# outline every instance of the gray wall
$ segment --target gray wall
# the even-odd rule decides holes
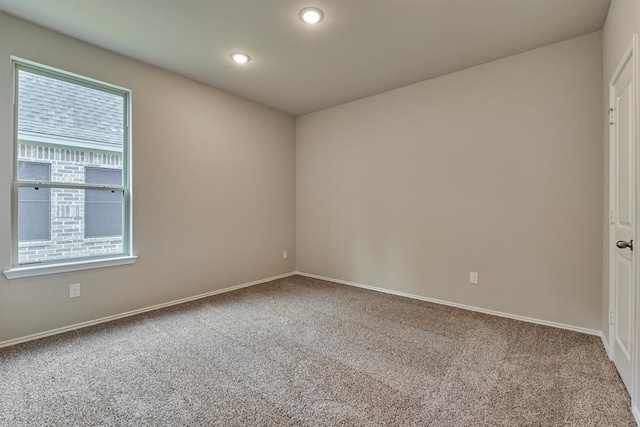
[[[607,32],[605,28],[605,74],[602,78],[601,33],[596,33],[295,119],[217,90],[10,17],[0,13],[0,99],[8,99],[11,88],[9,55],[15,55],[133,89],[134,250],[141,257],[135,265],[8,281],[0,275],[0,342],[299,270],[299,271],[590,329],[602,329],[602,272],[603,213],[602,82],[607,80]],[[10,105],[0,102],[0,269],[9,268],[12,160]],[[628,23],[629,6],[638,7],[638,1],[614,0],[612,5]],[[68,300],[68,284],[80,282],[83,286],[81,298]],[[468,271],[480,272],[480,285],[468,285]],[[283,249],[289,252],[289,260],[281,260]]]
[[[601,33],[595,33],[298,118],[296,140],[297,269],[303,272],[594,330],[601,330],[602,258],[602,104]],[[469,271],[480,272],[480,285],[469,285]]]
[[[10,54],[132,89],[133,95],[133,220],[134,252],[140,257],[135,265],[22,279],[8,280],[0,274],[0,343],[46,331],[275,276],[295,271],[295,120],[291,117],[175,75],[64,36],[0,13],[0,100],[11,99]],[[10,205],[12,174],[11,109],[8,102],[0,102],[0,270],[10,268],[11,235]],[[68,285],[72,283],[82,283],[82,297],[68,299]],[[282,250],[288,250],[289,260],[282,260]]]

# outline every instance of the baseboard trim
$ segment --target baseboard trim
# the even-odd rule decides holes
[[[640,413],[638,409],[638,407],[634,406],[632,409],[632,413],[635,419],[637,425],[640,426]]]
[[[297,271],[295,274],[312,278],[334,282],[346,285],[409,298],[463,309],[501,317],[563,329],[598,336],[604,341],[604,337],[601,331],[570,325],[533,318],[507,313],[446,301],[398,291],[342,280]]]
[[[131,316],[193,301],[211,296],[236,290],[291,276],[297,274],[294,272],[284,274],[234,286],[210,292],[151,306],[97,319],[76,324],[18,338],[0,342],[0,348],[7,347],[26,342],[83,328]]]
[[[612,356],[609,348],[609,344],[603,333],[601,333],[600,336],[604,347],[609,360],[612,360]]]
[[[434,303],[516,320],[570,330],[600,337],[609,356],[610,354],[608,345],[602,332],[595,330],[512,314],[427,297],[338,279],[297,271],[238,285],[210,292],[147,307],[97,319],[47,331],[18,338],[0,342],[0,348],[7,347],[26,342],[111,321],[144,313],[228,292],[295,275],[299,275],[312,278],[329,281],[370,290]],[[636,419],[640,420],[640,414],[637,409],[633,412]]]

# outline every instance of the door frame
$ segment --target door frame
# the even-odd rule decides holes
[[[634,89],[632,93],[632,101],[634,108],[635,120],[632,120],[634,143],[633,164],[635,179],[634,190],[635,204],[635,221],[633,233],[634,241],[640,243],[638,236],[638,230],[640,226],[640,183],[638,179],[640,175],[640,144],[638,128],[639,119],[638,88],[638,34],[633,34],[631,42],[623,54],[609,82],[609,109],[613,106],[615,97],[614,84],[622,71],[628,63],[632,68],[632,78]],[[609,310],[608,314],[609,334],[608,346],[609,358],[613,360],[613,352],[615,351],[613,315],[615,311],[615,289],[614,285],[615,239],[611,215],[615,208],[614,203],[614,181],[612,177],[615,164],[615,156],[613,150],[614,127],[609,125],[609,259]],[[640,307],[640,282],[639,278],[640,274],[639,261],[640,244],[638,249],[632,252],[632,256],[634,267],[634,272],[632,314],[632,333],[635,338],[632,350],[631,372],[631,406],[636,420],[640,419],[640,412],[638,408],[638,403],[640,399],[640,391],[638,387],[640,383],[640,370],[638,364],[640,360],[638,356],[639,344],[638,333],[640,329],[638,311]]]

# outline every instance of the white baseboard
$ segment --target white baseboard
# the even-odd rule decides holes
[[[609,354],[608,346],[601,331],[553,322],[485,309],[477,307],[396,291],[312,274],[296,271],[247,283],[164,303],[122,313],[47,331],[18,338],[0,342],[0,348],[5,347],[74,330],[151,311],[200,299],[219,294],[295,275],[299,275],[385,293],[468,310],[533,323],[599,336],[600,336],[607,352]]]
[[[325,277],[297,271],[295,274],[312,278],[334,282],[347,285],[395,295],[458,308],[492,315],[532,323],[559,328],[601,337],[604,343],[604,337],[601,331],[570,325],[533,318],[507,313],[456,303],[402,292],[337,279]]]
[[[640,413],[638,409],[638,407],[634,406],[632,409],[632,413],[636,422],[637,425],[640,426]]]
[[[29,341],[83,328],[90,326],[135,315],[168,307],[200,299],[219,294],[224,293],[251,286],[291,276],[297,274],[294,272],[284,274],[243,284],[185,298],[122,313],[76,324],[18,338],[0,342],[0,348],[10,346]]]
[[[609,359],[610,360],[612,360],[612,355],[609,348],[609,344],[603,333],[600,334],[602,342],[606,352]]]

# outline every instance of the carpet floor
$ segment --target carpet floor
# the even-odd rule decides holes
[[[298,276],[292,276],[240,290],[11,347],[0,349],[0,426],[489,426],[635,426],[628,394],[598,337],[507,319]]]

